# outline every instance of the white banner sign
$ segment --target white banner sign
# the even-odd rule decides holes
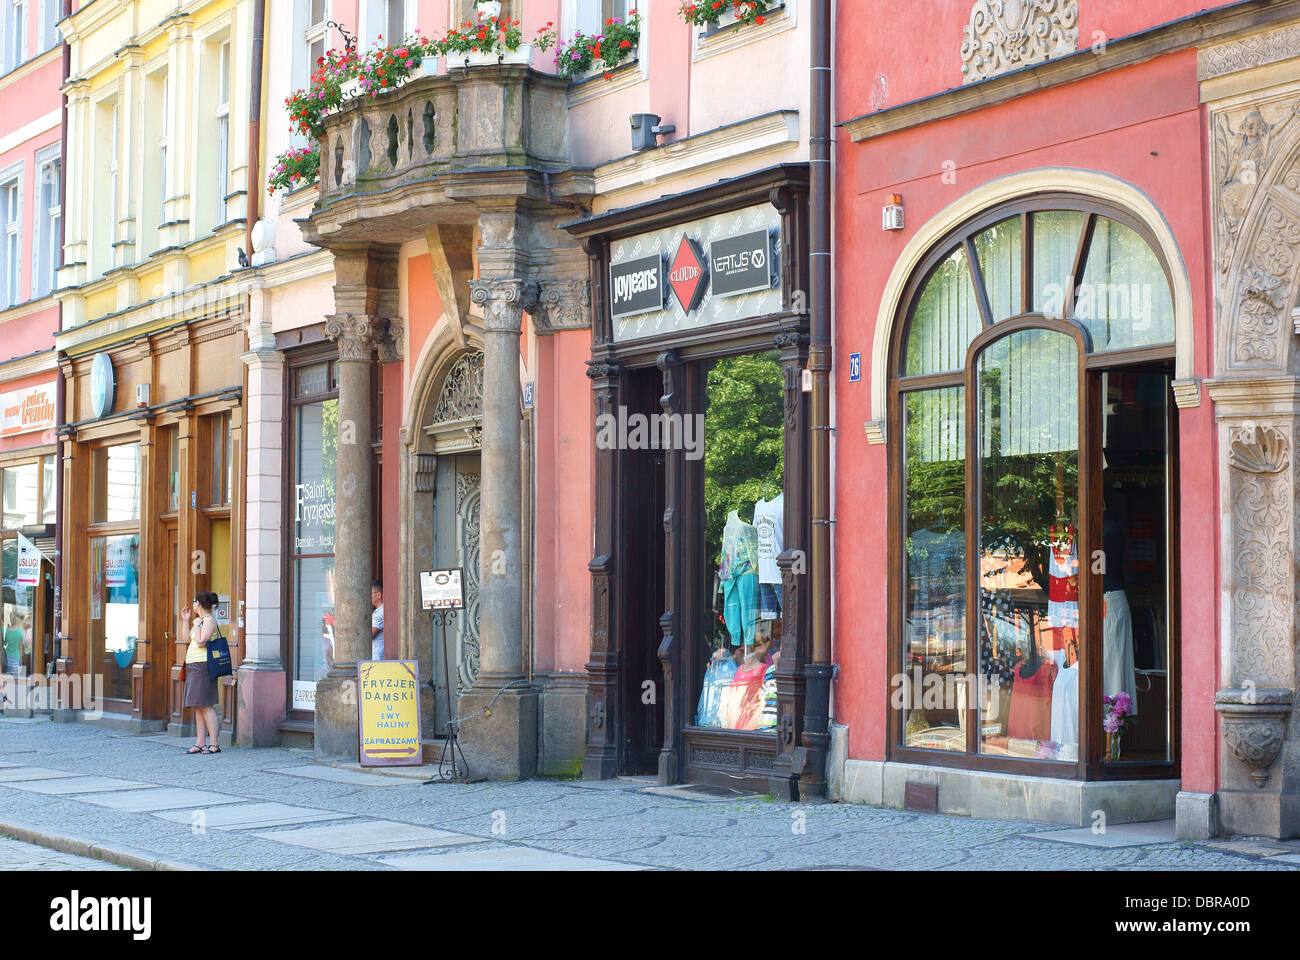
[[[16,587],[34,587],[40,585],[40,571],[42,554],[35,544],[19,533],[17,537],[18,543],[17,577],[16,582]]]
[[[55,408],[56,386],[53,382],[0,394],[0,436],[7,437],[55,428],[56,424]]]

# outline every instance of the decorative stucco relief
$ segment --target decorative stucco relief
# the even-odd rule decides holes
[[[1290,474],[1291,444],[1288,435],[1275,427],[1248,425],[1232,429],[1228,446],[1233,531],[1232,590],[1234,652],[1233,682],[1289,685],[1291,679],[1292,597],[1294,582],[1294,559],[1291,540],[1293,498]]]
[[[1300,56],[1300,25],[1293,24],[1282,27],[1273,27],[1260,34],[1200,49],[1198,53],[1198,79],[1206,80]]]
[[[961,52],[963,83],[975,82],[1074,52],[1078,41],[1078,0],[977,0],[972,9],[969,24],[964,28]]]
[[[1300,264],[1300,150],[1296,149],[1300,126],[1300,101],[1294,95],[1217,112],[1212,115],[1213,158],[1214,252],[1217,269],[1217,327],[1221,336],[1220,357],[1231,367],[1255,369],[1282,368],[1288,360],[1286,346],[1292,327],[1289,321]]]

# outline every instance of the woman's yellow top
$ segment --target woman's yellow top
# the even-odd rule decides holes
[[[205,645],[198,644],[199,631],[207,617],[201,617],[195,623],[190,630],[188,647],[184,663],[206,663],[208,658]]]

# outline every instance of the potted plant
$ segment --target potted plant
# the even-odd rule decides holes
[[[746,24],[753,23],[761,25],[766,21],[765,15],[770,8],[779,5],[780,0],[683,0],[679,9],[679,15],[688,22],[696,26],[716,28],[729,14],[735,23]]]
[[[460,27],[448,31],[440,45],[441,50],[447,57],[449,66],[470,66],[490,64],[528,64],[532,62],[533,44],[523,43],[520,20],[486,17],[481,11],[475,21],[462,23]]]
[[[268,183],[269,191],[294,189],[300,185],[313,183],[318,179],[320,162],[319,141],[314,141],[310,146],[289,150],[279,156],[272,167]]]
[[[560,75],[571,78],[581,78],[594,69],[604,69],[604,78],[609,79],[611,70],[635,56],[639,45],[641,17],[633,8],[625,20],[621,18],[608,18],[601,32],[590,36],[579,32],[566,44],[561,44],[557,47],[555,64]]]

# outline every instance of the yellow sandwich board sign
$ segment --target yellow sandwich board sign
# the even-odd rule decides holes
[[[418,765],[422,764],[419,701],[418,662],[399,661],[363,661],[358,664],[358,693],[360,760],[361,765]]]

